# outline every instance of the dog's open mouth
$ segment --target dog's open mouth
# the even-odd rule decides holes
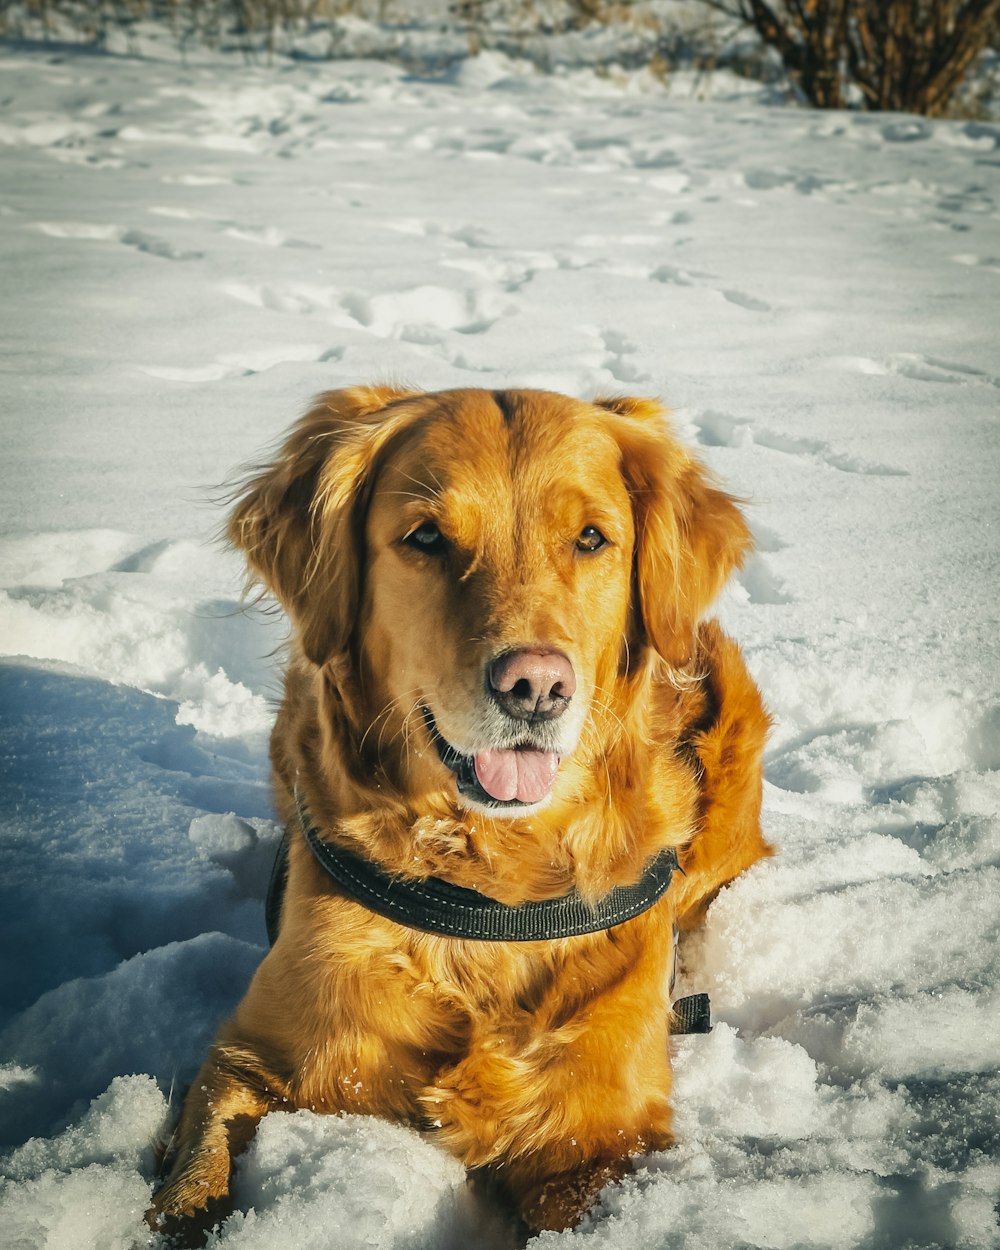
[[[442,762],[455,774],[459,793],[468,799],[489,807],[526,807],[541,803],[550,793],[560,764],[560,755],[541,750],[528,744],[508,749],[486,749],[471,755],[463,755],[442,736],[430,711],[424,706],[423,713],[426,726]]]

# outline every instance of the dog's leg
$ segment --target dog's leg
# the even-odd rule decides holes
[[[519,1215],[532,1234],[547,1230],[559,1231],[573,1227],[595,1204],[601,1191],[607,1184],[621,1179],[629,1170],[629,1161],[623,1158],[609,1161],[592,1161],[565,1172],[538,1180],[538,1164],[533,1160],[520,1161],[505,1170],[506,1187],[514,1196]]]
[[[572,1227],[591,1208],[603,1186],[628,1172],[630,1157],[667,1148],[672,1142],[668,1096],[670,1085],[664,1009],[656,1055],[649,1054],[641,1074],[633,1073],[627,1089],[610,1054],[596,1054],[603,1047],[572,1044],[560,1058],[547,1054],[543,1082],[539,1082],[533,1055],[475,1054],[442,1078],[424,1102],[437,1120],[442,1142],[469,1165],[496,1164],[498,1178],[510,1195],[519,1214],[532,1232]]]
[[[603,1185],[627,1172],[630,1157],[671,1145],[669,1095],[671,1082],[667,1041],[668,1010],[663,950],[669,950],[669,937],[661,933],[661,919],[642,917],[617,931],[622,936],[597,938],[581,966],[606,977],[604,992],[585,990],[571,960],[538,1009],[495,1025],[475,1039],[461,1063],[443,1070],[421,1099],[442,1143],[469,1166],[492,1166],[532,1231],[570,1227],[590,1208]],[[635,925],[630,937],[621,933]]]
[[[188,1093],[179,1122],[167,1151],[167,1176],[145,1218],[152,1229],[168,1234],[174,1245],[202,1245],[207,1232],[231,1211],[230,1182],[233,1160],[249,1143],[262,1116],[282,1103],[280,1084],[264,1068],[259,1057],[253,1052],[219,1042],[213,1047]]]

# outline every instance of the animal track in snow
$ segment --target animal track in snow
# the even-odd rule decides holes
[[[559,260],[549,253],[539,252],[505,258],[490,255],[476,256],[459,256],[441,260],[442,264],[446,267],[473,274],[492,282],[508,293],[518,292],[530,283],[537,273],[546,270],[554,270],[560,267]]]
[[[467,351],[461,350],[453,352],[445,350],[444,355],[450,365],[458,369],[468,372],[487,374],[496,374],[497,368],[494,363],[481,363],[474,360]]]
[[[752,312],[770,312],[772,307],[765,302],[743,292],[731,289],[724,289],[720,292],[728,302]]]
[[[629,357],[639,350],[626,336],[615,330],[596,331],[604,351],[604,356],[600,364],[611,376],[614,381],[625,384],[643,383],[649,379],[649,374],[640,369]]]
[[[142,252],[168,260],[185,261],[201,259],[203,253],[196,251],[186,251],[175,246],[168,241],[142,231],[129,229],[123,232],[119,240],[123,245],[133,247]]]
[[[850,371],[879,376],[894,374],[913,381],[959,385],[974,383],[1000,387],[1000,378],[974,366],[918,353],[898,353],[882,361],[862,356],[832,357],[829,362]]]
[[[750,554],[737,576],[737,580],[744,588],[751,603],[758,604],[784,605],[793,602],[793,597],[788,593],[784,584],[776,575],[762,556],[758,554]]]
[[[782,539],[774,531],[759,523],[754,523],[752,527],[754,544],[757,551],[765,553],[776,553],[786,549],[790,545]]]
[[[283,231],[271,225],[253,225],[180,206],[156,205],[148,208],[149,213],[156,216],[192,222],[205,222],[212,229],[238,241],[248,242],[262,247],[281,248],[318,249],[321,245],[288,235]]]
[[[719,412],[707,411],[693,417],[693,422],[698,432],[697,438],[703,445],[734,448],[755,445],[786,454],[799,455],[818,460],[839,471],[874,476],[908,476],[907,471],[890,466],[872,463],[832,448],[822,440],[803,438],[754,427],[750,421],[733,418]]]
[[[695,285],[695,278],[708,275],[697,275],[674,265],[664,264],[653,270],[648,276],[653,280],[667,284],[688,287]]]
[[[321,245],[288,236],[282,231],[272,226],[253,226],[236,223],[231,223],[224,226],[223,233],[232,238],[267,247],[281,247],[307,249],[317,249]]]
[[[969,267],[982,268],[995,273],[1000,273],[1000,257],[992,256],[982,257],[972,253],[960,253],[952,256],[952,260],[957,264]]]
[[[400,218],[381,223],[384,227],[397,233],[419,237],[438,237],[447,239],[466,247],[475,249],[491,247],[493,243],[487,231],[481,227],[470,225],[456,226],[419,218]]]
[[[714,280],[714,275],[702,271],[688,270],[672,264],[663,264],[653,269],[648,275],[650,279],[666,284],[687,287],[700,286],[705,287]],[[718,291],[727,302],[749,311],[763,313],[772,311],[771,306],[761,299],[736,289],[726,288]]]
[[[117,241],[123,232],[120,226],[91,223],[57,222],[38,222],[35,227],[50,237],[65,239],[93,241]]]
[[[218,381],[231,376],[248,376],[264,372],[280,365],[307,362],[322,362],[341,359],[343,348],[326,348],[311,344],[280,344],[272,347],[223,354],[213,361],[194,366],[145,365],[139,366],[142,372],[151,377],[171,382],[199,382]]]
[[[232,184],[234,179],[216,174],[208,174],[188,173],[179,175],[165,174],[161,180],[166,184],[173,184],[194,187],[223,186]]]
[[[350,294],[341,299],[341,306],[354,323],[383,338],[391,337],[418,342],[428,342],[428,335],[437,331],[451,331],[463,334],[484,334],[501,317],[515,311],[512,307],[499,302],[492,293],[472,290],[463,291],[431,285],[425,285],[402,291],[385,293],[373,296]]]
[[[954,384],[964,384],[973,380],[1000,388],[1000,379],[972,366],[935,357],[912,353],[899,353],[889,358],[889,368],[895,373],[915,381]]]
[[[220,289],[232,298],[249,306],[274,311],[299,314],[310,314],[334,308],[339,294],[335,288],[302,283],[289,283],[281,286],[271,285],[256,285],[240,282],[228,282],[222,284]]]
[[[38,222],[35,227],[50,237],[62,239],[103,242],[116,242],[144,253],[168,260],[185,261],[200,259],[204,253],[193,251],[184,251],[166,240],[142,231],[109,224],[61,222]]]
[[[755,441],[750,421],[733,418],[713,410],[707,410],[692,417],[692,424],[696,427],[698,440],[705,446],[728,447],[736,448],[750,445]]]

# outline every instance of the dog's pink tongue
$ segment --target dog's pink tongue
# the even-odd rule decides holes
[[[474,758],[475,772],[480,785],[492,797],[500,801],[518,800],[524,803],[537,803],[548,795],[554,782],[559,763],[559,755],[535,750],[488,750],[477,753]]]

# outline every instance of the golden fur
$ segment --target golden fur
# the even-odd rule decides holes
[[[209,1227],[226,1209],[232,1160],[269,1110],[304,1108],[382,1115],[424,1130],[472,1169],[490,1169],[531,1230],[570,1226],[632,1156],[670,1144],[669,987],[673,927],[695,924],[718,889],[769,851],[760,834],[761,756],[768,720],[736,645],[702,615],[749,547],[749,534],[736,504],[668,433],[658,404],[637,398],[582,402],[538,391],[424,393],[365,387],[328,393],[292,431],[275,461],[248,484],[230,520],[229,538],[245,552],[253,575],[282,602],[295,628],[284,698],[271,740],[277,806],[294,835],[280,934],[231,1020],[224,1026],[188,1096],[150,1219],[174,1231]],[[662,901],[636,919],[597,934],[541,943],[475,942],[404,929],[346,897],[316,863],[297,830],[294,788],[322,833],[399,875],[437,876],[511,904],[561,895],[575,886],[590,899],[637,880],[653,855],[674,846],[683,869]],[[518,648],[559,651],[575,672],[572,751],[562,757],[547,802],[497,814],[463,801],[430,740],[421,709],[429,707],[445,739],[481,748],[485,674],[493,658]],[[428,522],[446,539],[445,555],[414,549],[412,534]],[[581,550],[578,538],[593,527],[608,541],[597,550]],[[571,733],[556,722],[543,728],[560,750]]]

